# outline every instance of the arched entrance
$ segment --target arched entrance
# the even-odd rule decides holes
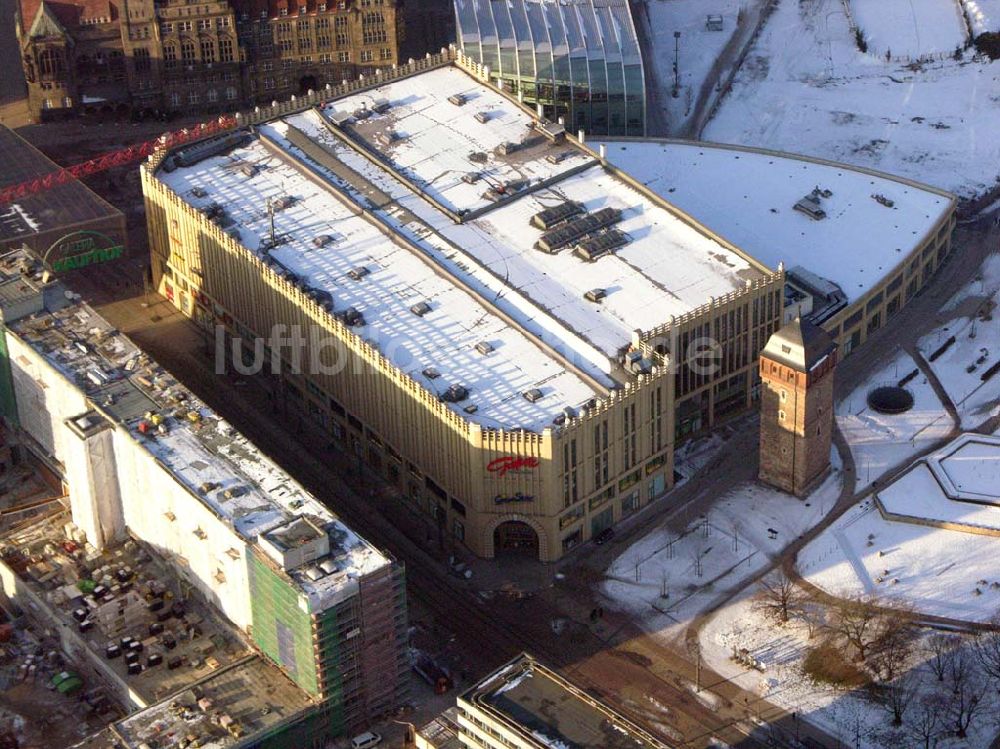
[[[509,520],[498,524],[494,530],[494,554],[497,555],[508,552],[528,555],[538,558],[539,540],[536,530],[530,525],[522,521]]]
[[[317,91],[319,88],[319,83],[316,75],[309,75],[301,76],[299,83],[299,93],[303,95],[308,93],[310,91]]]

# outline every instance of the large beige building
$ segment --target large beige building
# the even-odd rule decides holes
[[[674,441],[752,403],[756,354],[781,321],[784,279],[637,183],[553,123],[538,121],[529,110],[470,74],[450,53],[271,110],[244,116],[238,134],[155,156],[143,168],[154,277],[160,291],[209,331],[219,323],[227,336],[219,345],[251,365],[257,349],[278,416],[353,455],[399,487],[414,505],[435,519],[441,534],[488,558],[500,549],[524,548],[548,562],[661,497],[674,483]],[[297,348],[280,339],[297,330],[307,339]]]

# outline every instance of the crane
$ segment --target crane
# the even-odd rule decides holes
[[[123,148],[68,167],[62,168],[45,175],[5,187],[0,188],[0,207],[22,198],[39,193],[71,181],[143,159],[158,149],[171,148],[184,143],[235,128],[238,124],[236,116],[224,115],[216,119],[177,131],[166,133],[155,139]]]

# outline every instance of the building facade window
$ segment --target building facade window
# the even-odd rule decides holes
[[[233,42],[230,38],[224,37],[219,40],[219,56],[220,62],[227,63],[234,61]]]
[[[182,59],[185,64],[193,64],[196,60],[195,46],[193,42],[186,41],[181,43],[181,55]]]

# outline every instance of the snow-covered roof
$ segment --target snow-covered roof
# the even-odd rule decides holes
[[[123,425],[141,447],[148,451],[196,498],[231,525],[235,533],[251,546],[257,543],[261,534],[304,514],[330,536],[330,561],[337,570],[312,580],[305,568],[285,571],[296,581],[315,608],[324,608],[356,587],[358,577],[388,565],[390,560],[346,525],[251,442],[196,397],[87,305],[57,294],[62,306],[15,321],[7,326],[94,403],[95,407]]]
[[[455,283],[443,270],[397,242],[389,241],[378,228],[336,199],[332,193],[303,176],[291,163],[271,154],[258,140],[225,155],[208,159],[195,165],[158,176],[192,206],[202,208],[216,201],[225,206],[244,246],[272,262],[276,261],[308,284],[332,295],[335,314],[353,307],[363,315],[364,324],[353,329],[429,391],[441,395],[454,383],[469,389],[469,398],[447,405],[470,420],[491,427],[541,429],[566,408],[577,408],[599,394],[588,382],[537,348],[527,335]],[[271,251],[261,250],[261,241],[269,237],[269,218],[261,206],[286,194],[296,198],[291,206],[274,213],[276,233],[288,240]],[[243,162],[258,166],[257,174],[248,178],[235,168]],[[532,403],[521,395],[537,387],[543,396]],[[356,281],[348,274],[363,266],[368,273]],[[323,234],[333,239],[319,248],[312,241]],[[410,309],[423,302],[430,308],[418,316]],[[475,346],[488,343],[492,350],[484,355]],[[433,368],[434,378],[424,373]],[[464,410],[475,405],[474,414]]]
[[[954,197],[929,186],[920,186],[894,177],[869,173],[846,165],[815,161],[796,156],[704,143],[629,140],[607,142],[607,159],[756,259],[773,268],[800,266],[837,284],[851,302],[861,298],[916,248],[954,206]],[[825,216],[818,220],[793,207],[819,187],[818,203]]]
[[[365,118],[353,117],[344,127],[345,132],[383,158],[391,168],[403,174],[425,193],[450,210],[474,210],[491,204],[481,196],[488,186],[526,179],[533,183],[560,175],[593,159],[585,151],[551,146],[541,134],[530,129],[533,118],[513,102],[455,67],[442,67],[334,101],[322,110],[331,120],[365,110]],[[521,144],[525,146],[506,155],[496,154],[495,149],[505,143]],[[480,174],[481,180],[471,185],[462,181],[462,177],[473,172]],[[567,155],[557,164],[550,163],[546,157],[555,153]],[[469,154],[481,154],[486,163],[470,161]],[[456,104],[448,99],[457,96],[464,103]]]

